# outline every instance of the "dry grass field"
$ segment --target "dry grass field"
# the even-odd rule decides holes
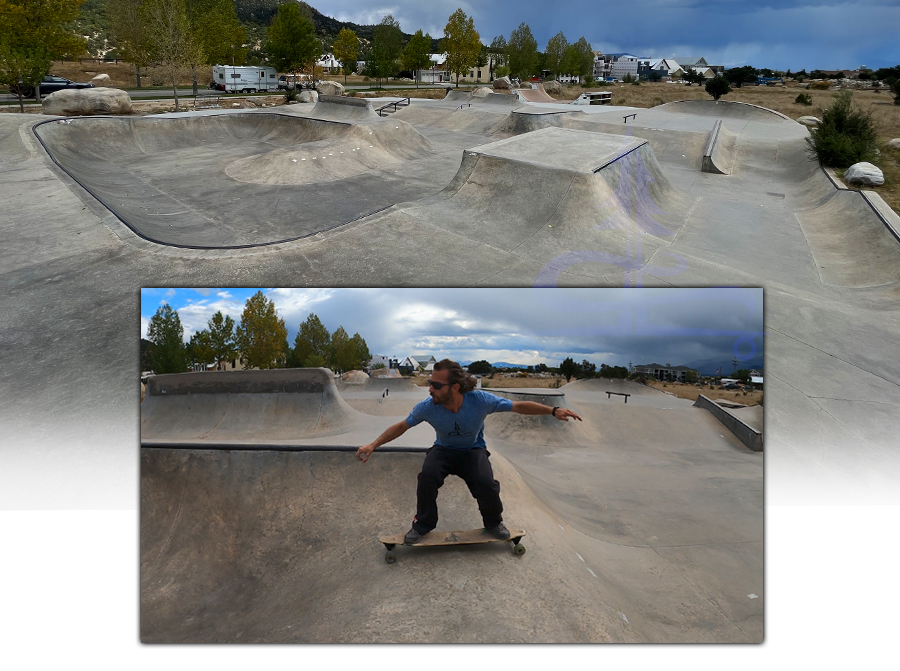
[[[698,387],[692,384],[688,384],[651,380],[646,383],[655,388],[672,394],[679,398],[694,400],[701,394],[713,400],[722,399],[750,406],[760,404],[763,398],[763,391],[743,392],[739,390],[722,390],[708,386]]]

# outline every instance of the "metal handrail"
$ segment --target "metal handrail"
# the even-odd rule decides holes
[[[409,97],[398,100],[391,102],[375,110],[379,116],[386,116],[381,112],[392,106],[394,107],[393,111],[396,112],[399,105],[408,106],[412,103]]]

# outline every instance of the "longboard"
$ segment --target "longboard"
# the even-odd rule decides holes
[[[520,542],[527,533],[522,529],[510,529],[510,537],[506,539],[499,539],[483,529],[476,529],[449,531],[435,530],[421,537],[418,542],[406,547],[427,547],[476,544],[494,542],[512,542],[515,554],[520,556],[525,553],[526,549]],[[393,548],[397,545],[405,545],[404,540],[405,534],[397,534],[393,535],[380,537],[379,541],[385,545],[386,550],[385,559],[386,563],[394,563],[396,558]]]

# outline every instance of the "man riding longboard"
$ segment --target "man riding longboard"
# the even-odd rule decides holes
[[[417,510],[411,528],[404,537],[405,544],[413,544],[436,527],[438,521],[437,494],[447,475],[456,475],[463,479],[477,502],[486,530],[503,541],[511,536],[503,522],[499,483],[494,479],[484,438],[484,420],[489,413],[510,411],[526,415],[551,415],[564,422],[571,417],[581,422],[581,417],[570,410],[528,401],[512,401],[475,388],[476,380],[455,361],[445,359],[435,364],[429,383],[430,398],[419,402],[405,419],[389,427],[373,442],[358,448],[356,455],[358,460],[365,462],[376,448],[401,436],[410,428],[424,421],[428,422],[436,431],[435,444],[427,451],[417,485]]]

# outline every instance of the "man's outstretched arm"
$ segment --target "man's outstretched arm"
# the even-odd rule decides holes
[[[543,404],[527,401],[514,401],[512,407],[512,411],[519,414],[530,415],[552,415],[562,421],[568,421],[569,416],[582,422],[582,418],[577,413],[565,408],[548,406]]]
[[[373,442],[358,448],[356,455],[357,459],[365,463],[376,448],[401,436],[410,428],[404,419],[397,423],[390,426]]]

